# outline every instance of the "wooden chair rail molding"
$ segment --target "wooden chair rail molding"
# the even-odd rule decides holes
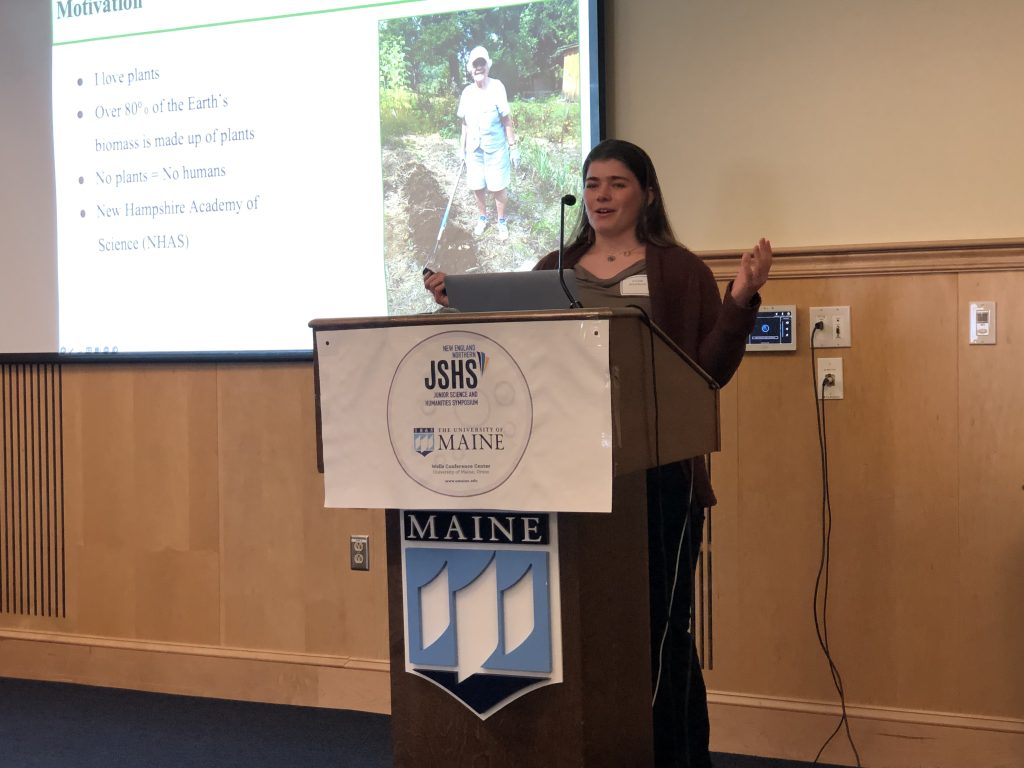
[[[975,241],[952,243],[908,243],[810,247],[778,249],[772,271],[772,278],[781,279],[952,273],[1024,271],[1024,239]],[[707,251],[698,254],[709,264],[717,280],[732,279],[741,253],[734,251]]]

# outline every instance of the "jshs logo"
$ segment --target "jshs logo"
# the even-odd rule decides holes
[[[429,372],[424,378],[424,387],[429,390],[474,389],[478,387],[480,378],[487,367],[489,361],[487,353],[478,350],[475,344],[444,344],[441,349],[451,357],[429,360]]]
[[[387,416],[389,441],[400,467],[414,483],[434,493],[459,498],[485,495],[500,487],[513,476],[528,447],[533,429],[533,402],[528,382],[512,355],[492,339],[476,333],[457,331],[431,335],[415,344],[396,367],[388,395]]]

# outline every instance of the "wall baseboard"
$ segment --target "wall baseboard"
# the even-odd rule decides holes
[[[152,692],[352,710],[384,714],[390,713],[389,665],[387,661],[259,650],[204,646],[0,629],[0,676],[122,688]]]
[[[862,765],[874,768],[1021,768],[1024,764],[1024,720],[859,706],[847,706],[851,732]],[[839,723],[840,707],[836,704],[709,691],[708,698],[712,730],[711,747],[713,751],[765,756],[810,762]],[[845,730],[837,734],[819,759],[822,763],[852,766],[856,764]]]

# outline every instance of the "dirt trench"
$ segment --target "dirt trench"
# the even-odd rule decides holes
[[[444,230],[440,230],[451,189],[444,190],[430,170],[420,162],[412,165],[405,183],[404,193],[410,208],[408,223],[409,236],[414,252],[422,255],[422,262],[449,273],[462,273],[474,269],[478,262],[478,250],[475,237],[457,220],[463,204],[454,200]],[[464,179],[460,179],[462,194],[466,194]],[[459,189],[455,188],[455,197],[459,197]]]
[[[510,237],[503,241],[497,238],[493,197],[488,193],[486,200],[490,224],[482,236],[475,236],[473,231],[479,215],[473,193],[468,189],[463,171],[453,197],[447,223],[438,242],[438,234],[455,178],[460,169],[453,141],[434,136],[407,136],[384,148],[382,158],[384,185],[384,242],[389,314],[405,314],[437,311],[437,306],[422,285],[422,269],[429,263],[438,271],[449,273],[513,271],[531,268],[540,256],[557,247],[557,241],[536,232],[535,222],[557,215],[557,197],[549,194],[554,204],[543,209],[527,202],[520,192],[529,182],[523,171],[514,171],[508,194],[507,212]]]

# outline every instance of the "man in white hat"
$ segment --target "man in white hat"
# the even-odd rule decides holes
[[[480,45],[470,51],[467,68],[474,81],[463,90],[456,115],[461,119],[460,151],[466,162],[468,187],[473,191],[476,198],[479,217],[474,230],[474,235],[481,236],[489,225],[486,203],[486,192],[490,191],[494,196],[497,216],[496,231],[499,241],[509,238],[505,211],[512,164],[518,165],[519,155],[505,87],[500,81],[489,77],[489,72],[492,62],[486,49]]]

